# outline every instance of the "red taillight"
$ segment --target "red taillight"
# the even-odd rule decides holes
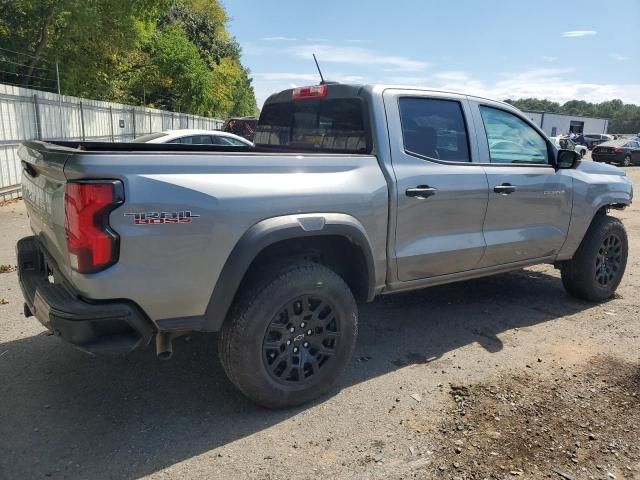
[[[307,99],[325,97],[327,94],[327,84],[322,85],[301,87],[294,89],[292,93],[292,99],[295,100]]]
[[[79,273],[94,273],[111,265],[117,261],[119,246],[119,238],[110,228],[108,222],[108,214],[123,201],[122,194],[122,184],[118,181],[98,181],[92,182],[67,183],[65,191],[65,226],[71,267]]]
[[[617,154],[622,153],[622,148],[620,147],[615,147],[614,149],[614,153]]]

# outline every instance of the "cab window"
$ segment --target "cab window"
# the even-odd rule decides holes
[[[481,105],[480,110],[486,133],[489,149],[491,163],[512,164],[550,164],[547,142],[536,130],[519,117],[506,111]]]
[[[441,99],[404,97],[399,99],[399,104],[403,134],[404,148],[407,153],[446,161],[469,162],[470,158],[466,126],[461,105],[458,101]]]
[[[308,149],[320,151],[340,151],[356,153],[365,153],[369,151],[363,105],[361,98],[335,98],[337,99],[309,100],[266,104],[262,111],[254,140],[255,144],[263,146],[276,146],[294,149]]]

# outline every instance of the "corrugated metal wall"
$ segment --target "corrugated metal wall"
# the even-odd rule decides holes
[[[583,122],[583,133],[607,133],[608,127],[608,119],[573,115],[559,114],[544,112],[524,111],[522,112],[544,131],[548,136],[556,136],[570,133],[569,132],[572,121]]]
[[[164,130],[182,128],[221,129],[223,124],[222,120],[160,110],[66,96],[60,96],[56,94],[0,84],[0,202],[19,195],[21,171],[17,150],[22,140],[41,139],[103,141],[127,142],[141,135]]]

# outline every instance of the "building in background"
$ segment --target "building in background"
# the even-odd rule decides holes
[[[569,115],[537,111],[524,111],[525,115],[529,118],[544,131],[547,135],[552,137],[573,132],[577,134],[582,133],[607,133],[608,127],[608,119],[573,115]]]

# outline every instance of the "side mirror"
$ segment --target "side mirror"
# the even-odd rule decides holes
[[[558,169],[571,169],[576,167],[580,159],[580,155],[573,150],[560,149],[557,154],[556,163]]]

